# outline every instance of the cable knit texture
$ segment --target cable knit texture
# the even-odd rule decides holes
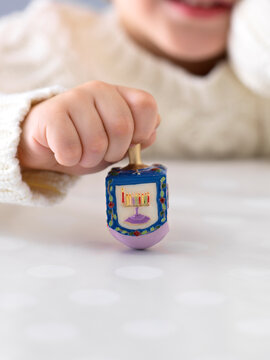
[[[160,127],[156,143],[145,152],[149,157],[200,158],[216,158],[264,156],[270,156],[270,26],[268,21],[269,7],[269,0],[244,0],[235,10],[229,43],[230,59],[219,64],[209,75],[200,78],[192,75],[170,63],[151,55],[133,42],[120,27],[116,14],[111,10],[101,14],[96,14],[84,8],[45,1],[35,1],[23,12],[3,18],[0,23],[0,93],[0,158],[0,201],[14,203],[42,205],[49,204],[61,199],[75,179],[67,175],[43,171],[27,171],[22,174],[16,156],[20,133],[20,124],[30,109],[32,104],[52,96],[62,90],[54,85],[70,88],[87,81],[97,79],[112,83],[143,89],[153,94],[157,100],[163,121]]]

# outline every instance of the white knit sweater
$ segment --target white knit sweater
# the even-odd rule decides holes
[[[0,23],[0,202],[34,205],[43,205],[52,203],[61,198],[66,192],[73,179],[67,175],[44,171],[27,171],[22,173],[16,156],[20,133],[20,124],[30,109],[32,104],[55,95],[65,88],[70,88],[84,82],[96,79],[146,90],[155,95],[163,120],[156,143],[145,152],[152,157],[171,157],[214,158],[264,156],[270,155],[270,25],[268,18],[270,11],[270,0],[244,0],[235,9],[229,43],[229,62],[225,61],[221,63],[206,77],[196,77],[177,67],[146,52],[131,41],[118,24],[115,14],[111,11],[101,14],[94,14],[85,9],[67,5],[61,5],[48,1],[35,1],[23,12],[3,18]]]

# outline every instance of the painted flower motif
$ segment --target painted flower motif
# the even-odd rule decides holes
[[[134,231],[134,235],[137,236],[141,235],[140,234],[140,232],[138,231]]]
[[[109,202],[109,205],[108,203],[109,208],[113,208],[114,207],[114,203],[113,202]]]
[[[160,201],[162,204],[165,203],[165,199],[166,198],[162,197],[161,196]]]

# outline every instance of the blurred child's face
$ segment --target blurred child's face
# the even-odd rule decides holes
[[[221,55],[226,49],[226,45],[232,7],[238,0],[114,0],[121,21],[134,38],[150,49],[160,54],[179,60],[196,62],[197,61],[203,61]]]

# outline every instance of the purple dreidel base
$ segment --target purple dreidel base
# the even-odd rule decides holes
[[[140,250],[149,248],[161,241],[166,235],[169,231],[169,228],[168,223],[166,223],[163,225],[157,230],[151,233],[143,235],[136,236],[135,240],[133,237],[126,235],[121,234],[113,229],[109,228],[109,230],[112,236],[113,236],[118,240],[127,246],[134,249]]]

